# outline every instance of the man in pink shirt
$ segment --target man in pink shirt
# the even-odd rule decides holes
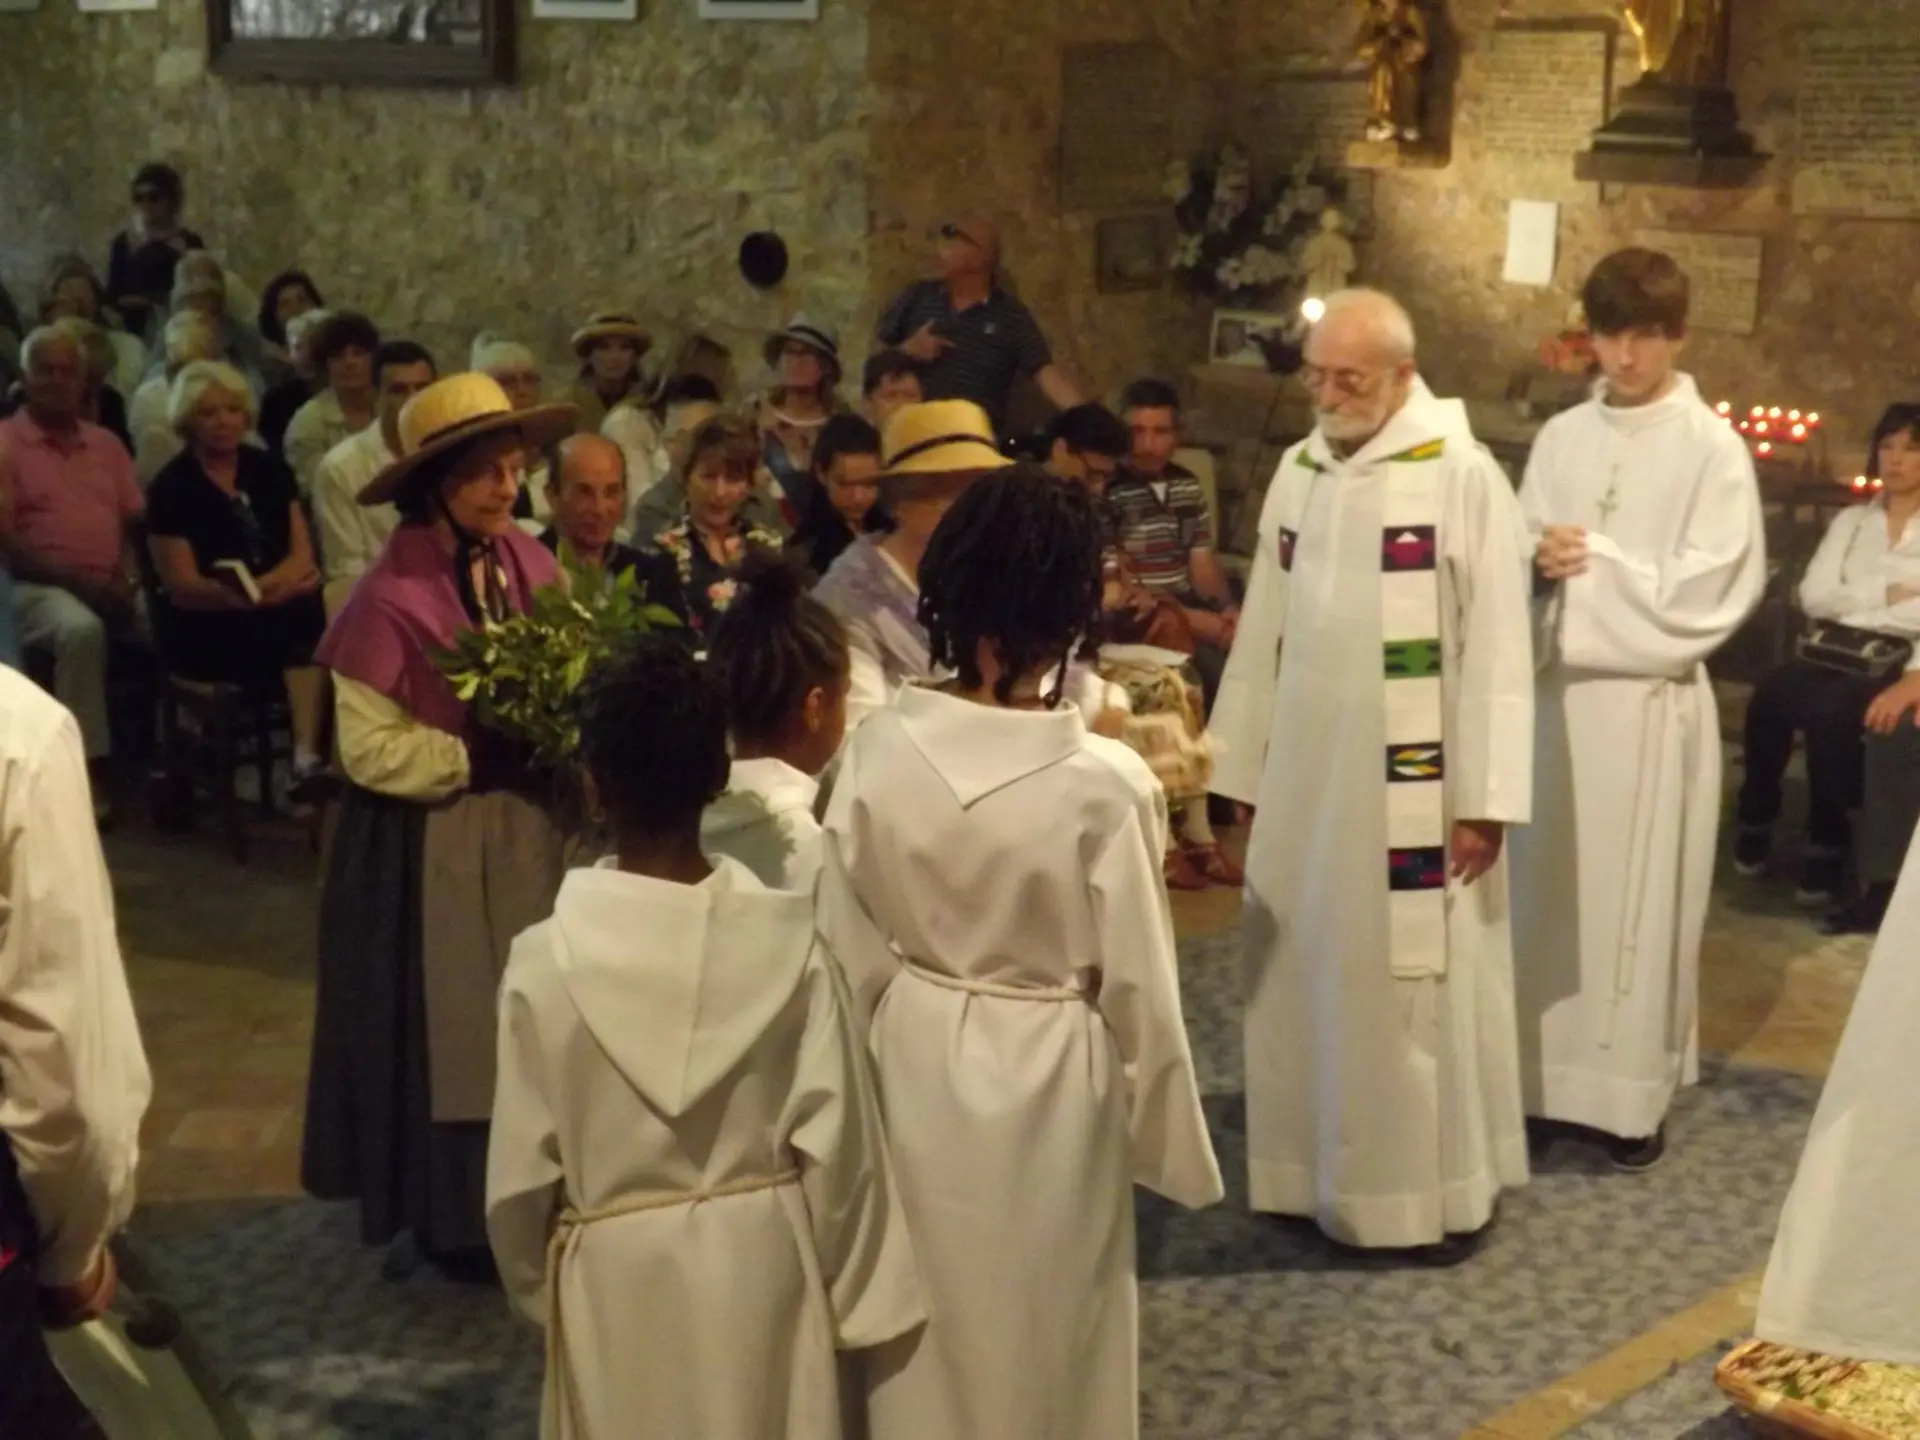
[[[79,344],[67,335],[44,327],[30,334],[22,349],[26,403],[20,412],[0,423],[0,553],[14,578],[19,631],[22,646],[50,650],[55,661],[55,693],[78,720],[89,764],[97,770],[110,748],[105,684],[109,634],[134,631],[137,615],[128,546],[128,525],[145,511],[132,463],[113,434],[80,418],[86,363]]]

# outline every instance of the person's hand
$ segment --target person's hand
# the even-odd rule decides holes
[[[1868,707],[1865,724],[1869,732],[1885,736],[1892,735],[1906,718],[1920,706],[1920,671],[1909,671],[1903,677],[1876,696]]]
[[[135,617],[134,593],[132,584],[124,574],[116,572],[108,582],[91,582],[75,587],[75,594],[100,616],[110,629],[124,629],[131,625]]]
[[[1244,828],[1250,829],[1254,823],[1257,816],[1257,807],[1253,805],[1235,801],[1234,810],[1237,824]]]
[[[70,1285],[42,1287],[39,1293],[39,1309],[42,1326],[50,1331],[69,1329],[105,1315],[116,1297],[118,1280],[117,1267],[109,1250],[103,1245],[80,1280]]]
[[[1453,828],[1451,850],[1451,877],[1466,886],[1470,886],[1492,869],[1499,857],[1504,841],[1504,824],[1496,821],[1457,821]]]
[[[1543,531],[1536,557],[1536,566],[1547,580],[1563,581],[1585,573],[1588,561],[1587,533],[1583,528],[1575,526],[1549,526]]]
[[[310,567],[301,571],[269,573],[258,580],[262,605],[276,605],[303,595],[314,593],[321,587],[321,577],[317,569]]]
[[[924,363],[930,364],[936,362],[951,348],[953,342],[935,332],[935,322],[929,321],[898,347],[904,353]]]
[[[1225,617],[1219,613],[1201,608],[1185,608],[1193,636],[1198,641],[1223,647],[1229,643],[1230,631]]]
[[[1885,604],[1889,607],[1894,607],[1908,601],[1920,599],[1920,586],[1895,584],[1887,587]]]
[[[1237,607],[1230,607],[1221,614],[1221,636],[1217,643],[1223,647],[1230,647],[1237,636],[1237,629],[1241,614]]]
[[[1118,740],[1122,738],[1129,713],[1116,707],[1102,710],[1094,719],[1091,728],[1094,733],[1110,739]]]

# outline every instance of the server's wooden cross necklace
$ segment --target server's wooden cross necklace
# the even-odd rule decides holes
[[[1619,468],[1616,462],[1611,472],[1607,489],[1597,505],[1598,527],[1601,533],[1605,534],[1613,514],[1617,511],[1621,502],[1619,496]]]

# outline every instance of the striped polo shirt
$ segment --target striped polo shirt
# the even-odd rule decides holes
[[[1182,467],[1170,464],[1160,478],[1167,486],[1164,500],[1147,479],[1124,465],[1108,488],[1107,499],[1117,528],[1119,544],[1137,581],[1150,590],[1177,594],[1191,592],[1190,552],[1197,548],[1213,548],[1214,539],[1204,491],[1196,476]]]
[[[932,280],[915,283],[899,295],[879,321],[875,336],[882,346],[899,347],[930,322],[938,335],[952,344],[927,370],[922,381],[925,399],[964,399],[978,404],[988,413],[997,433],[1001,433],[1014,379],[1035,374],[1052,362],[1050,347],[1031,312],[1021,301],[996,287],[982,303],[956,311],[943,281]]]

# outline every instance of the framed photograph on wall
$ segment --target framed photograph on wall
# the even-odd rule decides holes
[[[819,18],[819,0],[697,0],[699,18],[718,20],[813,21]]]
[[[159,10],[159,0],[77,0],[77,9],[83,13],[99,13],[153,11]]]
[[[209,66],[215,73],[235,79],[365,86],[479,87],[509,84],[515,79],[514,0],[206,0]]]
[[[1292,318],[1278,313],[1221,309],[1214,312],[1209,357],[1212,363],[1264,370],[1271,368],[1266,346],[1285,344]]]
[[[532,0],[532,14],[534,19],[574,19],[604,21],[634,21],[638,13],[638,0]]]
[[[1167,214],[1108,217],[1099,221],[1096,230],[1096,282],[1099,293],[1143,292],[1162,288],[1166,280],[1172,228]]]
[[[9,12],[26,12],[38,9],[40,0],[0,0],[0,13]]]

